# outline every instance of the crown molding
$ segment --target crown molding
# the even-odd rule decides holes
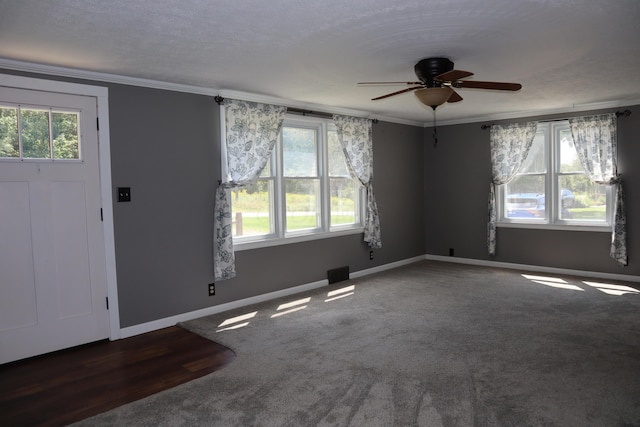
[[[466,119],[438,120],[437,126],[441,126],[476,123],[504,120],[528,118],[533,117],[546,116],[560,114],[571,114],[589,111],[632,106],[636,105],[640,105],[640,99],[633,99],[631,100],[623,100],[604,102],[574,105],[570,107],[566,107],[554,109],[546,109],[522,111],[513,113],[495,114],[483,116],[478,116]],[[429,122],[424,122],[422,126],[426,128],[434,126]]]
[[[0,58],[0,68],[26,72],[90,80],[92,81],[112,83],[167,90],[190,93],[208,95],[214,96],[218,93],[218,89],[212,88],[207,88],[139,78],[91,71],[33,63],[12,60]]]
[[[415,121],[396,117],[375,115],[367,111],[350,109],[296,101],[265,95],[219,88],[209,88],[105,73],[12,60],[0,57],[0,68],[18,71],[89,80],[93,82],[104,82],[181,92],[212,96],[220,96],[258,102],[269,103],[320,112],[341,114],[374,119],[382,121],[427,128],[433,126],[432,122]],[[569,107],[550,110],[532,110],[509,113],[478,116],[462,119],[438,120],[437,126],[442,126],[524,118],[529,117],[571,113],[636,105],[640,105],[640,99],[635,99],[575,105]]]
[[[91,71],[26,62],[0,58],[0,68],[17,71],[88,80],[95,83],[103,82],[189,93],[211,96],[221,95],[219,96],[258,102],[262,102],[327,113],[334,113],[366,118],[374,118],[383,121],[422,127],[423,122],[384,116],[376,116],[366,111],[350,109],[296,101],[275,97],[246,92],[179,84],[175,83]]]

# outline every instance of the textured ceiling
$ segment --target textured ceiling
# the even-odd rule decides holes
[[[640,100],[640,1],[636,0],[322,0],[135,0],[0,0],[0,60],[0,66],[19,61],[193,86],[230,93],[243,93],[282,99],[294,106],[306,105],[329,111],[333,108],[361,111],[374,117],[421,123],[431,122],[432,110],[421,105],[411,93],[373,102],[371,98],[403,87],[358,87],[357,81],[414,81],[413,64],[426,57],[443,56],[455,61],[455,68],[474,72],[474,79],[522,83],[524,89],[513,93],[471,89],[458,89],[464,101],[437,108],[439,122],[468,121],[530,113],[579,110],[592,105],[629,105]]]

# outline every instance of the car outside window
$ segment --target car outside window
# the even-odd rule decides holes
[[[500,188],[500,224],[505,225],[539,226],[552,227],[609,227],[612,208],[612,195],[609,187],[591,182],[579,160],[567,120],[548,123],[540,123],[530,151],[513,180]]]

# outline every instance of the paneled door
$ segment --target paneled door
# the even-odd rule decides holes
[[[106,305],[107,289],[103,230],[101,223],[101,202],[96,103],[96,97],[81,96],[4,87],[0,86],[0,364],[107,338],[109,334],[109,318]]]

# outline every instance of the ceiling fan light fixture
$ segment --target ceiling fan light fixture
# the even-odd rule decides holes
[[[444,104],[450,98],[454,91],[449,87],[428,87],[426,88],[419,89],[414,92],[421,103],[430,107],[434,109],[438,106]]]

